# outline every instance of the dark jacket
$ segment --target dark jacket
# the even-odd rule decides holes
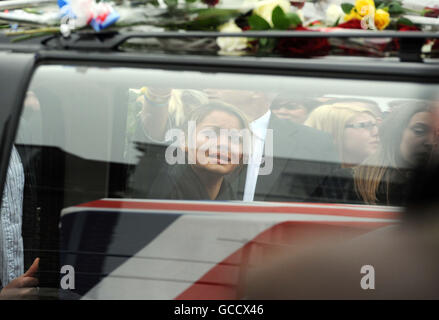
[[[319,198],[314,195],[315,190],[322,182],[324,178],[331,174],[334,169],[339,168],[339,159],[331,137],[327,134],[318,130],[303,125],[280,119],[272,115],[267,129],[273,129],[273,169],[270,175],[259,175],[257,180],[254,200],[259,201],[305,201],[322,202]],[[246,170],[242,170],[237,181],[237,187],[239,200],[243,197],[246,178]]]
[[[357,194],[355,190],[355,186],[353,176],[353,168],[343,168],[334,171],[331,175],[325,178],[320,186],[315,190],[314,196],[320,198],[322,202],[331,203],[339,203],[360,204],[364,204],[364,202]]]
[[[377,205],[405,206],[410,190],[410,186],[409,182],[413,173],[413,170],[407,169],[403,169],[389,168],[386,172],[383,178],[380,183],[377,194]]]
[[[189,165],[164,165],[151,187],[148,198],[157,199],[194,200],[210,200],[208,193],[199,178]],[[215,200],[236,200],[236,194],[228,181],[223,180],[218,196]]]
[[[330,176],[324,179],[321,186],[315,191],[315,196],[321,198],[323,202],[350,203],[351,204],[366,204],[362,198],[356,191],[354,177],[354,172],[352,168],[342,168],[344,169],[337,170]],[[404,206],[408,195],[410,191],[410,186],[408,182],[413,171],[405,169],[388,168],[380,182],[376,194],[376,205]]]
[[[193,170],[189,164],[180,164],[170,165],[165,162],[165,152],[168,145],[161,145],[149,143],[139,143],[137,149],[143,153],[130,179],[130,196],[134,198],[189,200],[210,200],[206,190],[201,181]],[[224,179],[219,193],[216,200],[233,200],[238,199],[228,179]]]

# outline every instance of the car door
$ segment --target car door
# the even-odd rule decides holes
[[[39,278],[41,287],[56,289],[55,297],[63,299],[235,299],[244,298],[248,270],[274,259],[278,254],[304,249],[321,241],[346,241],[398,221],[399,207],[369,205],[350,199],[333,199],[313,193],[341,164],[335,148],[328,134],[282,118],[263,104],[245,105],[249,98],[271,104],[277,96],[291,94],[321,105],[333,96],[351,96],[433,100],[438,78],[422,64],[403,66],[399,63],[378,64],[361,61],[349,64],[334,60],[311,62],[296,61],[286,62],[281,59],[228,59],[118,53],[39,51],[37,65],[28,84],[23,78],[2,83],[2,88],[22,88],[15,100],[16,145],[23,159],[28,185],[24,214],[27,219],[37,212],[32,228],[23,233],[29,244],[24,247],[28,263],[36,256],[41,257]],[[182,163],[183,171],[175,173],[172,161],[163,156],[175,140],[169,142],[162,136],[157,137],[149,130],[159,121],[165,120],[162,133],[185,133],[184,124],[194,111],[185,108],[196,100],[196,107],[205,107],[204,97],[210,96],[233,104],[249,118],[271,113],[266,128],[271,130],[261,152],[267,163],[272,159],[273,169],[257,179],[254,194],[256,201],[242,201],[246,190],[248,166],[232,172],[225,179],[233,193],[225,193],[221,202],[205,198],[203,179],[193,173],[190,163]],[[172,89],[173,103],[151,105],[145,115],[147,100],[165,88]],[[10,150],[15,127],[9,127],[2,141],[9,138],[2,150]],[[155,116],[158,109],[167,112],[166,118]],[[2,160],[2,173],[7,168]],[[33,60],[27,56],[30,66]]]

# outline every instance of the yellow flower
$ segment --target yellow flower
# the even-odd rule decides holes
[[[380,9],[378,9],[375,14],[375,24],[378,29],[381,30],[385,29],[389,24],[390,22],[390,15],[387,11]]]
[[[273,26],[272,19],[272,13],[274,9],[278,6],[280,6],[282,10],[286,13],[290,12],[291,8],[291,6],[290,1],[284,0],[265,0],[256,3],[256,6],[252,13],[254,13],[265,19],[271,26]]]
[[[358,14],[362,16],[363,17],[370,15],[373,15],[375,10],[375,5],[374,0],[357,0],[355,4],[355,9],[357,10]]]
[[[363,17],[357,13],[356,9],[354,7],[348,15],[345,15],[344,19],[345,21],[349,21],[353,19],[363,20],[362,19]]]

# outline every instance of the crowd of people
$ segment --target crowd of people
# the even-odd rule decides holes
[[[139,113],[134,136],[129,138],[141,152],[140,161],[131,176],[130,188],[134,197],[149,198],[200,200],[289,201],[336,202],[403,206],[407,191],[407,182],[413,168],[421,162],[427,162],[435,158],[437,142],[437,131],[435,127],[435,105],[430,101],[403,101],[386,113],[372,100],[353,98],[304,97],[285,94],[274,94],[245,90],[207,89],[202,91],[143,88],[142,107]],[[195,120],[197,141],[194,147],[196,158],[195,163],[170,163],[166,159],[166,151],[172,143],[172,136],[165,136],[170,129],[180,128],[190,137],[186,124]],[[221,135],[215,136],[216,150],[204,148],[202,154],[213,160],[206,164],[202,163],[200,151],[208,140],[209,136],[199,137],[207,130],[220,131],[220,129],[248,129],[250,140],[240,139],[240,160],[238,164],[220,163],[220,159],[231,160],[231,149],[221,145]],[[187,158],[191,151],[186,142],[180,148]]]
[[[210,200],[245,200],[338,202],[377,205],[407,206],[400,225],[383,228],[342,244],[331,244],[317,238],[313,247],[303,252],[286,252],[251,271],[242,290],[247,299],[437,299],[438,293],[436,270],[439,264],[435,250],[437,246],[437,182],[438,168],[437,153],[438,131],[437,106],[430,101],[401,101],[384,113],[373,101],[353,99],[299,99],[286,95],[272,96],[258,92],[231,90],[206,90],[210,100],[188,113],[186,120],[197,120],[196,131],[201,132],[207,128],[217,130],[221,128],[249,128],[252,136],[247,162],[236,166],[218,163],[212,165],[192,164],[164,164],[164,151],[169,144],[165,138],[165,129],[158,134],[148,133],[147,143],[141,146],[142,156],[132,177],[137,197],[171,199]],[[363,290],[360,285],[360,268],[365,265],[377,269],[377,290]],[[261,174],[267,163],[267,144],[271,146],[272,166],[267,174]],[[148,113],[154,102],[146,98],[143,111]],[[168,113],[166,98],[161,101],[163,108],[153,110]],[[146,172],[153,175],[153,185],[143,178]],[[161,129],[174,126],[166,115],[166,125],[162,124]],[[151,158],[161,170],[151,170]],[[186,174],[176,174],[178,165]],[[151,146],[161,146],[163,150],[158,152]]]

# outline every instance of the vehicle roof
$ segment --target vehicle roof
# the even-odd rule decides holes
[[[423,62],[434,66],[438,60],[421,54],[422,47],[427,39],[439,39],[439,32],[428,31],[437,29],[428,24],[417,31],[391,31],[394,27],[380,31],[374,30],[331,28],[323,22],[317,29],[296,28],[290,29],[276,27],[268,30],[250,26],[246,29],[240,25],[239,19],[247,21],[253,5],[243,11],[243,4],[231,3],[210,6],[192,1],[190,6],[183,5],[183,1],[157,2],[152,6],[147,2],[127,1],[128,6],[119,6],[114,9],[122,11],[117,19],[99,31],[95,31],[90,27],[69,26],[70,10],[66,13],[64,9],[71,9],[75,21],[79,19],[69,1],[43,0],[4,1],[0,6],[0,9],[15,9],[25,15],[2,12],[0,17],[4,23],[0,32],[0,50],[19,52],[40,52],[45,50],[63,52],[68,56],[72,52],[92,52],[111,56],[109,52],[119,54],[130,52],[134,54],[161,55],[167,56],[180,55],[205,59],[211,58],[221,62],[222,55],[215,44],[219,37],[246,37],[249,41],[261,39],[304,39],[312,41],[321,39],[356,40],[397,40],[396,48],[385,48],[378,47],[369,52],[363,43],[356,43],[354,49],[348,46],[346,52],[340,53],[342,58],[329,55],[309,58],[315,54],[312,49],[304,55],[307,60],[338,64],[341,59],[356,63],[395,64],[399,62]],[[254,58],[270,61],[277,64],[278,59],[287,60],[294,64],[294,59],[268,50],[257,50],[255,54],[247,47],[242,56],[233,57],[233,61],[240,61],[251,64]],[[203,46],[199,49],[173,44],[163,47],[156,48],[147,40],[178,40],[185,42],[210,40],[215,48]],[[237,23],[243,32],[223,32],[211,30],[221,30],[221,21],[232,21]],[[140,11],[145,18],[140,20],[126,21],[128,17],[136,16]],[[187,23],[200,20],[202,11],[204,22],[188,26]],[[25,9],[32,10],[32,18],[27,18]],[[304,27],[312,24],[302,19]],[[70,30],[66,34],[63,30],[63,26]],[[208,19],[212,13],[217,19]],[[355,57],[351,57],[353,51],[358,51]],[[154,19],[148,20],[146,16]],[[303,26],[301,21],[298,26]],[[303,46],[301,41],[298,46]],[[196,12],[196,18],[192,17]]]

